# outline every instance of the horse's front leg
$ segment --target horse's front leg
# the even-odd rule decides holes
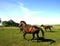
[[[25,34],[24,32],[23,37],[25,40],[26,38],[25,39],[26,33]]]

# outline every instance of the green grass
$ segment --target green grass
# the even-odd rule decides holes
[[[50,42],[41,42],[41,41],[40,42],[37,42],[36,40],[33,40],[33,41],[28,41],[23,39],[23,32],[21,32],[19,31],[19,28],[18,27],[0,27],[0,46],[60,46],[60,26],[56,26],[54,25],[54,29],[53,30],[54,30],[54,32],[49,32],[50,31],[46,32],[44,31],[45,32],[45,37],[46,39],[52,39],[52,40],[55,40],[56,42],[51,44],[51,45]],[[28,34],[26,36],[27,39],[31,39],[32,38],[32,35],[31,34]],[[41,32],[40,33],[39,36],[41,36]],[[20,32],[20,33],[19,33]]]

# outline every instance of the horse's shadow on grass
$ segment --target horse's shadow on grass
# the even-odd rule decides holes
[[[40,37],[33,40],[37,40],[37,42],[50,42],[50,44],[55,43],[57,41],[50,39],[48,39]]]

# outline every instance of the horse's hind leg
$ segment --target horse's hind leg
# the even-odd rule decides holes
[[[37,34],[36,32],[37,38],[39,38],[38,32]]]
[[[33,38],[31,39],[32,41],[35,37],[35,33],[32,34]]]
[[[50,32],[52,32],[52,30],[53,29],[49,28]]]
[[[46,33],[47,32],[47,28],[45,28]]]

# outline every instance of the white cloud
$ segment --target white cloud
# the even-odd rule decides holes
[[[19,5],[20,3],[20,7],[22,10],[24,15],[30,17],[34,14],[41,13],[40,11],[32,11],[29,9],[25,7],[24,8],[24,4],[20,2]]]

